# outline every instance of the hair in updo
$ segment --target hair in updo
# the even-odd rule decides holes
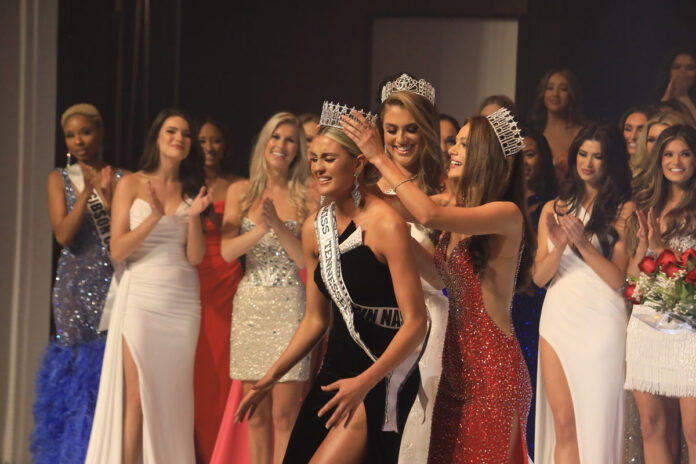
[[[352,158],[357,158],[362,152],[352,140],[340,129],[330,126],[320,126],[317,136],[325,136],[339,144]],[[365,185],[372,185],[376,183],[380,177],[379,171],[370,163],[366,163],[363,172],[363,177]]]

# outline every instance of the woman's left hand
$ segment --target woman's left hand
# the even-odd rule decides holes
[[[587,243],[588,240],[584,232],[584,223],[578,218],[571,215],[566,215],[561,218],[561,226],[566,233],[568,240],[576,246],[579,247]]]
[[[352,418],[356,410],[363,401],[369,390],[369,386],[359,377],[354,377],[339,380],[329,385],[320,387],[324,391],[333,391],[338,390],[332,398],[318,411],[318,416],[321,417],[333,408],[336,408],[332,415],[326,423],[326,428],[329,429],[342,423],[347,426]]]
[[[198,194],[191,204],[189,210],[189,217],[197,216],[204,212],[212,202],[212,189],[208,189],[207,187],[203,186],[200,190]]]
[[[358,147],[365,156],[369,162],[374,163],[381,156],[386,156],[384,152],[382,140],[376,127],[365,119],[361,113],[357,111],[352,111],[352,117],[347,116],[342,116],[341,123],[344,133],[355,142]]]

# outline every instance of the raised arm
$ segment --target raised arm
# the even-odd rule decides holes
[[[281,245],[290,257],[300,269],[305,268],[305,262],[301,240],[285,225],[284,221],[279,218],[274,204],[272,200],[267,198],[263,202],[263,206],[262,217],[267,226],[275,232]]]
[[[221,256],[225,261],[230,262],[243,255],[253,247],[266,233],[269,229],[265,222],[263,221],[247,233],[240,234],[241,223],[242,219],[239,207],[239,200],[249,187],[249,180],[244,180],[232,184],[228,188],[222,225]]]
[[[358,120],[344,117],[342,121],[345,133],[355,142],[369,161],[377,167],[383,177],[394,189],[399,199],[417,222],[431,229],[444,230],[466,235],[486,235],[493,234],[514,237],[517,241],[523,222],[523,217],[518,207],[510,202],[493,202],[470,208],[465,208],[454,206],[442,206],[432,200],[404,175],[392,160],[384,153],[379,133],[375,127],[370,127],[358,112],[354,114]]]
[[[92,191],[91,182],[85,178],[85,187],[81,193],[76,191],[77,199],[71,211],[67,212],[66,202],[64,192],[64,183],[61,174],[57,171],[53,171],[48,175],[47,184],[48,203],[49,211],[49,217],[54,234],[59,244],[63,246],[69,246],[78,231],[82,221],[87,201]]]
[[[188,231],[186,245],[187,258],[190,263],[194,265],[200,264],[204,257],[206,249],[205,236],[205,229],[201,217],[201,215],[212,202],[212,189],[208,190],[204,185],[196,197],[192,202],[189,208],[189,218]]]
[[[614,227],[619,235],[615,244],[610,258],[606,258],[592,243],[584,232],[584,227],[581,220],[577,217],[568,215],[563,217],[562,226],[571,242],[575,245],[584,260],[602,280],[614,290],[620,289],[624,283],[629,260],[625,247],[625,220],[634,212],[634,206],[632,202],[627,202],[621,206],[618,216],[614,223]]]
[[[307,280],[306,293],[306,309],[304,317],[285,351],[269,369],[262,379],[257,382],[241,402],[235,414],[235,421],[242,422],[248,410],[250,416],[266,394],[270,391],[274,384],[298,362],[312,350],[328,329],[330,320],[329,302],[319,290],[311,275]],[[304,224],[302,230],[302,239],[304,259],[312,272],[318,263],[316,239],[314,229],[314,216],[312,215]]]
[[[568,243],[568,238],[565,232],[561,227],[556,218],[554,212],[554,205],[557,200],[553,200],[548,202],[543,206],[539,222],[537,238],[538,242],[533,274],[533,281],[537,286],[542,287],[548,284],[554,276],[557,270],[564,251]],[[548,245],[549,239],[554,246],[550,249]]]
[[[364,372],[353,378],[342,379],[322,388],[324,391],[338,390],[331,400],[324,405],[318,414],[323,415],[336,406],[336,409],[325,425],[329,428],[347,422],[351,419],[354,412],[369,391],[413,352],[423,340],[427,329],[427,316],[422,289],[415,264],[415,258],[410,242],[411,238],[407,226],[396,212],[389,209],[375,225],[372,231],[366,231],[366,244],[375,244],[371,247],[386,259],[392,279],[396,298],[403,320],[403,324],[380,357]]]
[[[130,208],[136,197],[140,181],[137,174],[132,174],[124,177],[117,185],[113,196],[112,205],[111,240],[111,255],[114,260],[122,262],[142,243],[162,217],[164,209],[149,182],[147,187],[148,195],[148,201],[151,211],[150,215],[134,229],[130,230]]]

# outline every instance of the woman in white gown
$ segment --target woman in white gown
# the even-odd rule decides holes
[[[624,349],[627,318],[626,306],[619,290],[623,286],[628,259],[625,252],[623,226],[634,207],[627,201],[630,195],[628,157],[622,136],[615,127],[591,124],[585,127],[574,140],[569,153],[569,171],[558,198],[546,204],[541,215],[534,280],[537,285],[544,286],[551,280],[541,312],[535,436],[535,463],[618,464],[621,460],[623,430],[624,380]]]
[[[204,233],[200,215],[210,203],[212,195],[204,193],[201,155],[192,146],[189,122],[184,114],[175,110],[163,110],[156,118],[147,136],[141,170],[124,178],[115,191],[113,203],[111,252],[114,260],[125,263],[117,288],[109,293],[112,305],[96,410],[86,461],[97,464],[145,463],[187,464],[195,462],[193,435],[193,367],[200,320],[200,306],[196,265],[202,260],[205,250]]]

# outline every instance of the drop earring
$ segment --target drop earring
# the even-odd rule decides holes
[[[70,152],[67,152],[66,157],[66,167],[69,167],[71,163],[71,156]]]
[[[320,195],[320,207],[323,207],[325,202],[326,196],[324,195]]]
[[[351,193],[354,203],[356,207],[359,206],[361,199],[361,194],[359,188],[358,175],[357,171],[354,176],[354,187]]]

